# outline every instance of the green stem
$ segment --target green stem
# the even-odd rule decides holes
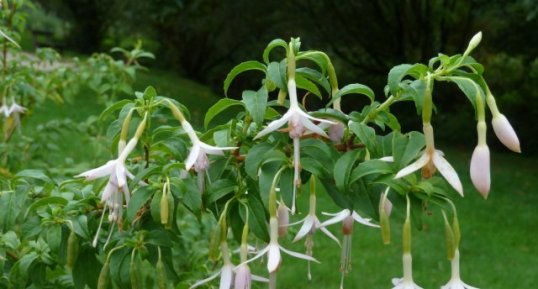
[[[379,106],[372,112],[365,117],[361,123],[366,124],[377,116],[378,113],[382,111],[387,109],[396,99],[397,98],[392,95],[388,98]]]

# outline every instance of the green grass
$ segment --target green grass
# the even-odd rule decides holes
[[[492,152],[492,189],[489,200],[484,201],[471,185],[468,175],[468,167],[471,151],[448,151],[447,158],[455,166],[463,181],[466,194],[465,198],[457,200],[462,231],[461,256],[462,279],[466,282],[480,288],[496,289],[519,288],[533,288],[536,283],[536,269],[538,265],[538,216],[536,212],[538,179],[535,159],[515,154]],[[357,288],[380,289],[392,288],[390,281],[392,277],[401,277],[401,237],[400,233],[402,214],[392,217],[392,244],[386,246],[382,244],[378,229],[355,225],[352,255],[353,267],[345,282],[345,288]],[[438,288],[449,280],[450,267],[446,257],[441,214],[439,210],[432,210],[432,214],[425,217],[425,230],[413,230],[414,277],[417,283],[425,288]],[[340,275],[339,271],[340,249],[335,243],[322,235],[316,233],[314,255],[322,264],[312,264],[313,280],[308,282],[306,276],[306,263],[285,256],[278,276],[280,289],[321,288],[338,288]],[[160,71],[139,73],[135,89],[142,90],[148,85],[154,85],[159,94],[177,99],[189,108],[195,123],[200,124],[204,113],[218,98],[208,88],[189,80],[183,79],[172,73]],[[105,108],[95,103],[95,97],[86,93],[75,99],[74,103],[62,105],[47,102],[36,109],[25,125],[24,131],[31,134],[35,127],[50,120],[70,118],[76,121],[83,121],[90,115],[97,115]],[[110,151],[100,156],[83,142],[84,136],[77,131],[65,132],[58,142],[62,149],[56,156],[71,159],[70,162],[60,160],[57,166],[81,162],[101,162],[107,158]],[[323,211],[336,212],[336,208],[324,193],[320,193],[318,199],[319,212]],[[305,251],[302,242],[291,244],[289,236],[283,244],[297,251]],[[303,194],[299,203],[301,211],[305,212],[307,195]],[[264,265],[256,263],[254,270],[261,275],[265,275]],[[340,237],[340,227],[334,226],[331,230]],[[304,213],[293,218],[303,217]]]

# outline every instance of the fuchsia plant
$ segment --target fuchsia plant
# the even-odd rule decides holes
[[[237,75],[249,70],[261,71],[265,75],[258,90],[244,90],[241,101],[223,98],[207,112],[204,122],[207,128],[216,117],[234,105],[242,109],[237,115],[199,134],[188,121],[188,111],[176,101],[160,96],[150,87],[133,101],[116,103],[107,110],[107,115],[120,108],[119,157],[103,166],[80,174],[88,180],[110,176],[101,198],[109,212],[109,220],[123,230],[137,231],[136,219],[131,219],[131,228],[122,221],[122,207],[143,217],[147,210],[160,212],[161,223],[169,230],[177,230],[177,210],[179,203],[197,216],[212,215],[217,222],[209,247],[209,258],[214,261],[222,260],[221,268],[208,278],[192,283],[192,289],[220,277],[220,288],[250,288],[252,280],[268,282],[270,288],[277,288],[277,274],[290,260],[281,253],[310,262],[324,262],[315,258],[313,248],[315,233],[320,230],[342,247],[340,289],[352,263],[351,244],[354,221],[380,231],[384,243],[390,243],[390,217],[393,210],[405,211],[403,226],[403,277],[393,279],[394,289],[419,289],[412,274],[411,211],[420,212],[425,204],[438,205],[445,222],[448,258],[452,266],[452,278],[442,289],[474,288],[462,282],[459,273],[459,254],[460,234],[456,210],[451,200],[463,195],[463,187],[456,171],[434,144],[433,113],[435,84],[440,81],[455,83],[471,103],[476,111],[478,143],[471,159],[470,170],[471,179],[478,192],[486,198],[490,190],[490,153],[486,141],[486,107],[493,113],[492,126],[500,141],[513,151],[520,151],[518,138],[505,116],[500,113],[483,75],[484,67],[469,55],[481,41],[481,32],[473,37],[464,53],[451,56],[440,54],[427,64],[404,64],[394,67],[389,73],[384,102],[378,102],[371,88],[357,83],[339,87],[334,67],[328,55],[316,50],[300,51],[300,39],[293,39],[288,43],[279,39],[270,42],[263,54],[264,62],[248,61],[234,67],[224,82],[225,94]],[[402,133],[396,116],[391,113],[390,107],[404,101],[413,101],[423,121],[423,133],[415,132]],[[326,220],[317,215],[316,200],[323,190],[342,210]],[[347,113],[341,110],[341,97],[353,94],[366,96],[371,102],[361,109]],[[283,246],[289,227],[302,224],[292,241],[306,239],[306,254],[290,251]],[[154,244],[136,239],[136,244],[124,242],[119,234],[116,239],[107,237],[115,247],[133,246],[132,261]],[[304,95],[329,96],[327,108],[309,112]],[[268,279],[251,274],[251,263],[265,256]],[[300,198],[303,180],[309,180],[309,208],[304,208],[295,201]],[[134,136],[125,146],[132,116],[136,113],[142,117]],[[342,222],[343,244],[326,227]],[[144,147],[144,156],[129,163],[128,158],[138,143]],[[228,248],[240,244],[240,258],[235,266]],[[266,244],[249,259],[249,241]],[[282,48],[284,58],[277,61],[269,60],[274,48]],[[148,192],[146,186],[162,194],[155,193],[133,203],[134,198]],[[297,222],[290,222],[298,212],[309,212]],[[129,191],[128,179],[134,179],[139,186]],[[127,169],[129,165],[140,168],[135,177]],[[405,208],[398,208],[390,199],[403,201]],[[452,212],[452,222],[448,221],[446,209]],[[364,199],[376,200],[374,207]],[[103,237],[97,230],[96,243]],[[171,122],[169,110],[177,122]],[[273,94],[278,95],[275,101],[269,99]]]

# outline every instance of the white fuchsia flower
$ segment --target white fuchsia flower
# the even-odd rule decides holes
[[[349,210],[350,209],[345,209],[335,214],[331,214],[323,212],[322,214],[333,217],[325,221],[321,224],[321,227],[325,227],[333,224],[341,222],[348,217],[350,217],[355,221],[364,225],[372,227],[379,227],[379,225],[371,223],[371,219],[361,217],[357,212]]]
[[[403,255],[403,259],[404,277],[402,278],[394,278],[393,277],[392,282],[394,286],[393,289],[423,289],[423,288],[414,283],[412,275],[412,257],[410,253],[404,253]]]
[[[520,143],[516,133],[507,118],[501,113],[493,114],[492,125],[493,129],[497,137],[506,147],[515,152],[521,153]]]
[[[9,109],[8,114],[8,115],[13,114],[21,114],[26,112],[27,110],[28,109],[20,105],[15,102],[13,102]]]
[[[460,276],[459,263],[459,251],[457,248],[455,251],[454,257],[451,261],[451,278],[447,284],[441,287],[441,289],[479,289],[476,287],[474,287],[467,284],[462,281]]]
[[[268,126],[257,134],[254,139],[260,138],[268,134],[281,128],[284,124],[288,123],[288,127],[289,135],[293,140],[294,154],[293,152],[294,174],[294,185],[291,211],[293,215],[295,212],[295,201],[296,191],[301,182],[300,177],[300,138],[307,129],[314,133],[328,138],[328,136],[323,129],[316,125],[311,121],[316,121],[321,123],[336,124],[333,122],[328,120],[312,117],[301,109],[298,102],[297,96],[296,81],[291,77],[288,81],[288,89],[290,104],[288,111],[280,118],[269,123]]]
[[[443,156],[444,154],[440,151],[435,149],[433,143],[433,129],[430,124],[424,124],[424,132],[426,139],[426,148],[420,157],[414,162],[400,170],[396,175],[395,179],[404,177],[422,168],[422,174],[426,177],[431,177],[435,171],[436,168],[447,181],[459,194],[463,196],[463,188],[460,180],[455,170]]]
[[[0,106],[0,112],[5,118],[9,117],[10,111],[10,107],[9,107],[4,104]]]
[[[343,289],[344,279],[345,275],[348,274],[351,269],[351,256],[352,240],[353,224],[355,221],[367,226],[374,227],[379,227],[379,225],[374,224],[370,222],[370,219],[364,218],[354,211],[347,209],[345,209],[340,212],[335,214],[322,213],[325,215],[334,216],[328,220],[327,220],[319,226],[324,227],[337,223],[342,222],[342,226],[343,238],[341,254],[340,266],[341,278],[340,289]]]
[[[252,281],[267,283],[269,282],[269,279],[252,274],[251,273],[250,267],[246,264],[241,264],[236,268],[234,269],[235,273],[234,285],[234,289],[250,289]]]
[[[246,262],[249,263],[261,257],[266,254],[268,255],[267,269],[269,273],[273,273],[277,271],[279,267],[282,260],[280,251],[282,250],[285,253],[293,257],[305,260],[320,263],[316,259],[310,256],[288,250],[281,246],[278,242],[278,222],[275,217],[270,217],[270,242],[264,249],[260,250],[258,254]]]
[[[192,143],[192,147],[188,156],[185,162],[186,170],[190,170],[193,166],[197,172],[204,171],[208,168],[209,164],[207,154],[214,155],[223,155],[225,150],[233,150],[238,148],[236,147],[218,147],[209,145],[203,142],[199,139],[190,123],[183,119],[181,122],[182,127],[189,137]]]
[[[97,232],[92,245],[96,246],[98,237],[106,210],[109,209],[109,222],[121,222],[123,209],[123,202],[128,203],[130,199],[130,192],[127,183],[127,179],[134,179],[134,175],[126,168],[125,162],[128,156],[134,149],[145,127],[147,114],[138,127],[135,136],[124,146],[125,140],[120,140],[118,147],[118,151],[119,155],[117,159],[108,161],[107,163],[97,168],[86,171],[75,177],[83,177],[88,181],[107,176],[109,179],[102,194],[101,199],[105,204]],[[112,230],[110,230],[109,237],[111,236]]]

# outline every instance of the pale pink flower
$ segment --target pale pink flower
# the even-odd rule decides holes
[[[476,189],[480,192],[482,196],[486,199],[489,193],[491,180],[490,179],[490,154],[488,146],[485,144],[478,144],[473,153],[470,166],[470,173],[472,182]]]
[[[289,210],[290,210],[285,204],[283,201],[280,201],[277,209],[278,229],[278,233],[279,237],[283,237],[287,233],[289,225]]]

